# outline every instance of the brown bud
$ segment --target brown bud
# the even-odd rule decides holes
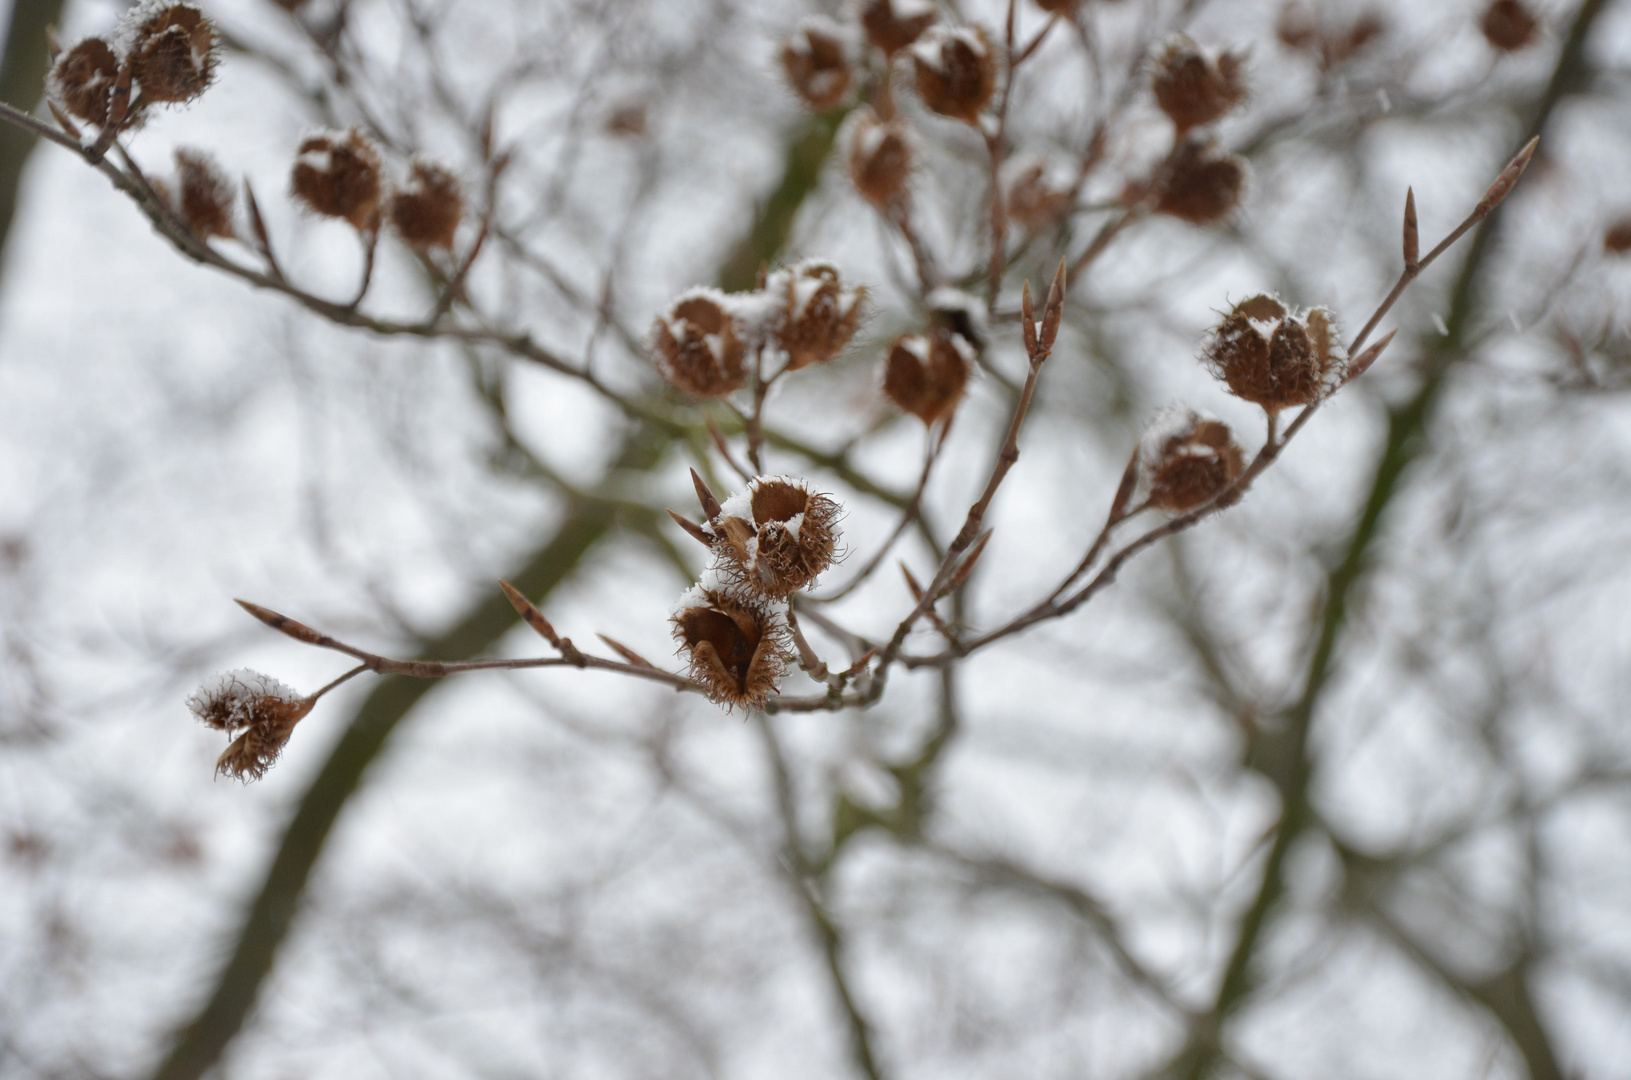
[[[291,192],[317,214],[346,220],[359,230],[367,230],[376,226],[382,187],[379,155],[370,140],[354,127],[346,133],[325,132],[306,138],[299,146],[291,177]]]
[[[70,115],[100,126],[107,122],[110,96],[119,73],[119,61],[110,45],[100,38],[87,38],[59,56],[47,76],[46,89],[50,99]]]
[[[1239,205],[1245,183],[1247,168],[1244,159],[1226,152],[1213,144],[1189,140],[1176,151],[1156,180],[1155,210],[1198,225],[1213,224],[1223,220]]]
[[[214,236],[229,238],[236,236],[232,221],[232,214],[236,193],[235,186],[224,174],[211,156],[201,150],[179,149],[174,154],[177,167],[177,192],[174,198],[177,210],[187,225],[196,235],[206,238]]]
[[[1513,52],[1523,49],[1535,40],[1539,26],[1536,18],[1520,0],[1493,0],[1484,13],[1481,23],[1481,30],[1486,39],[1495,49],[1505,52]]]
[[[1047,168],[1042,162],[1033,162],[1019,172],[1008,187],[1006,202],[1008,217],[1019,225],[1032,229],[1043,229],[1055,224],[1070,212],[1073,202],[1072,193],[1067,189],[1053,186],[1047,179]]]
[[[745,347],[728,306],[726,295],[710,289],[696,289],[685,294],[663,315],[654,322],[649,342],[658,370],[665,380],[675,387],[698,398],[722,398],[743,387],[746,381]]]
[[[790,637],[785,615],[771,602],[746,599],[719,588],[694,587],[683,596],[670,621],[682,655],[688,660],[690,678],[703,685],[710,700],[728,707],[759,707],[776,691],[776,684],[785,673]]]
[[[604,129],[607,134],[625,138],[636,138],[646,135],[649,126],[646,106],[638,103],[631,103],[614,108],[605,120]]]
[[[821,111],[833,108],[842,102],[851,85],[852,77],[851,65],[845,53],[844,43],[836,28],[822,20],[805,20],[793,35],[782,44],[781,62],[791,87],[810,108]]]
[[[846,347],[859,325],[865,293],[864,288],[843,289],[836,267],[824,262],[808,261],[788,270],[779,271],[768,279],[766,292],[774,297],[778,305],[771,332],[772,341],[788,355],[788,371],[832,360]]]
[[[852,181],[862,197],[880,209],[887,210],[892,202],[904,193],[912,164],[912,152],[903,126],[896,122],[883,122],[868,108],[858,114],[850,133],[849,146],[849,168]]]
[[[1139,477],[1147,492],[1149,506],[1175,513],[1182,513],[1205,503],[1221,492],[1241,474],[1244,464],[1243,452],[1233,441],[1228,427],[1220,421],[1202,417],[1187,409],[1174,409],[1158,418],[1141,439],[1137,458]]]
[[[392,192],[387,208],[387,216],[393,228],[408,246],[420,250],[435,248],[451,249],[464,207],[458,179],[452,172],[438,165],[417,161],[412,164],[409,185]]]
[[[718,579],[737,592],[782,598],[811,584],[833,561],[838,535],[839,505],[829,496],[812,491],[805,480],[786,475],[755,478],[746,491],[726,500],[718,520],[702,527],[713,539]]]
[[[1615,222],[1605,230],[1603,238],[1603,246],[1605,251],[1617,255],[1624,254],[1631,250],[1631,218],[1625,218]]]
[[[1257,295],[1240,302],[1211,334],[1203,350],[1203,362],[1239,397],[1273,412],[1289,407],[1311,404],[1341,384],[1347,372],[1347,356],[1336,330],[1334,317],[1326,308],[1315,308],[1303,314],[1289,309],[1273,296]]]
[[[915,72],[915,85],[925,105],[936,113],[977,125],[981,112],[993,96],[996,82],[996,61],[984,32],[978,29],[937,27],[926,35],[912,50]]]
[[[199,96],[213,81],[216,65],[213,28],[197,8],[189,4],[169,4],[148,2],[136,7],[125,18],[120,39],[143,98],[155,102],[178,103],[190,101]]]
[[[316,701],[316,697],[303,697],[277,680],[248,669],[240,669],[217,676],[187,699],[187,705],[198,719],[213,728],[232,734],[241,732],[218,761],[217,772],[238,778],[257,779],[276,761],[297,723],[310,712]]]
[[[1153,91],[1158,105],[1173,122],[1179,135],[1217,120],[1244,102],[1247,96],[1241,55],[1230,52],[1217,53],[1202,49],[1184,35],[1173,35],[1154,59]]]
[[[869,42],[889,56],[911,45],[936,21],[937,15],[932,5],[916,0],[901,0],[898,10],[893,0],[865,0],[860,11],[860,20]]]
[[[972,367],[974,349],[959,334],[940,328],[934,328],[926,335],[909,335],[898,338],[891,347],[886,363],[884,393],[902,410],[917,416],[927,425],[950,419],[962,396]]]
[[[1296,49],[1306,49],[1317,45],[1319,37],[1319,27],[1312,12],[1302,0],[1290,0],[1282,6],[1276,20],[1275,29],[1277,38],[1288,47]]]

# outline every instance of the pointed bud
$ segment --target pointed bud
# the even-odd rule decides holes
[[[1408,188],[1403,221],[1403,258],[1406,271],[1413,274],[1417,269],[1419,264],[1419,236],[1416,210],[1412,188]]]
[[[718,520],[722,512],[720,504],[712,492],[694,468],[689,471],[706,519],[710,522]]]
[[[1352,361],[1343,379],[1344,384],[1362,375],[1380,356],[1397,334],[1396,328],[1362,352]]]
[[[1531,138],[1492,183],[1475,209],[1474,216],[1480,218],[1487,216],[1508,196],[1528,166],[1538,144],[1539,135]]]
[[[667,512],[674,521],[690,536],[706,547],[712,548],[715,539],[698,524],[670,509]]]

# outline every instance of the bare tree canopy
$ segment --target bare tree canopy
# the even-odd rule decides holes
[[[474,0],[15,0],[0,81],[0,565],[0,1071],[5,1077],[580,1077],[1631,1078],[1631,577],[1631,196],[1631,10],[1604,0],[1240,0],[629,0],[616,4]]]

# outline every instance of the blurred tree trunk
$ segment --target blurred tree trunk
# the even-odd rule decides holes
[[[30,112],[40,99],[48,64],[45,30],[60,19],[64,0],[13,0],[5,37],[5,53],[0,59],[0,99]],[[0,272],[3,272],[6,243],[15,214],[22,171],[36,141],[35,137],[10,124],[0,127]]]

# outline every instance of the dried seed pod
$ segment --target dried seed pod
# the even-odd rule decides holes
[[[231,219],[237,190],[211,156],[202,150],[178,149],[174,154],[177,167],[177,192],[174,199],[177,210],[189,228],[198,236],[207,238],[212,236],[230,238],[236,235]]]
[[[1537,19],[1520,0],[1493,0],[1483,15],[1480,26],[1483,34],[1492,47],[1504,52],[1516,52],[1526,47],[1535,41],[1539,27]]]
[[[887,211],[891,203],[905,192],[912,165],[912,153],[903,125],[895,121],[883,122],[869,109],[862,109],[854,120],[849,139],[849,170],[852,181],[862,197],[880,209]]]
[[[705,687],[710,701],[729,707],[760,707],[777,691],[777,683],[785,673],[790,636],[785,615],[775,603],[737,596],[707,580],[684,593],[670,619],[674,634],[689,665],[689,676]]]
[[[1631,250],[1631,218],[1626,218],[1615,222],[1604,231],[1603,244],[1604,250],[1612,254],[1624,254]]]
[[[107,123],[110,97],[119,73],[119,61],[111,46],[104,39],[86,38],[59,56],[47,76],[46,89],[51,101],[70,115],[100,126]]]
[[[316,701],[316,697],[304,697],[277,680],[248,668],[217,675],[186,700],[190,711],[205,724],[230,735],[241,732],[218,761],[217,772],[238,778],[259,779],[275,761],[286,744],[295,725],[310,712]]]
[[[983,31],[977,29],[936,27],[912,48],[916,88],[925,105],[936,113],[977,125],[981,112],[992,98],[996,83],[996,63],[990,44]]]
[[[143,98],[150,102],[183,103],[197,98],[213,81],[217,63],[212,26],[193,5],[149,1],[130,11],[121,24],[120,42]]]
[[[659,373],[673,386],[698,398],[721,398],[743,387],[746,381],[746,348],[725,294],[711,289],[696,289],[683,294],[653,325],[649,341]]]
[[[864,288],[843,289],[838,270],[829,263],[811,260],[771,275],[764,290],[778,304],[770,330],[772,342],[787,355],[789,371],[832,360],[848,345],[860,322],[866,293]]]
[[[912,45],[938,19],[933,5],[922,0],[902,0],[898,5],[892,0],[864,0],[860,14],[860,21],[870,43],[889,56]]]
[[[387,205],[386,216],[397,233],[408,246],[420,250],[436,248],[452,249],[457,228],[463,216],[464,204],[458,179],[450,170],[432,163],[416,161],[411,165],[409,185],[393,192]]]
[[[1049,182],[1047,166],[1041,162],[1032,162],[1020,170],[1008,186],[1006,198],[1007,213],[1011,220],[1029,229],[1044,229],[1058,222],[1071,211],[1074,196],[1067,188],[1057,187]]]
[[[355,127],[345,133],[323,132],[306,138],[299,146],[291,175],[291,192],[315,213],[345,220],[362,232],[376,227],[382,190],[380,158],[371,141]]]
[[[756,594],[779,599],[811,584],[833,561],[838,535],[839,505],[829,496],[812,491],[805,480],[783,475],[755,478],[744,491],[729,498],[703,530],[713,541],[710,545],[715,554],[714,570],[725,586],[740,594]]]
[[[780,59],[790,85],[807,106],[818,111],[834,108],[842,102],[852,83],[852,71],[841,33],[836,26],[824,19],[806,19],[782,45]]]
[[[1212,333],[1204,347],[1202,360],[1238,397],[1257,404],[1272,413],[1285,408],[1310,404],[1341,385],[1347,372],[1348,358],[1337,331],[1334,316],[1324,307],[1302,313],[1289,309],[1274,296],[1256,295],[1238,303]]]
[[[1180,514],[1208,502],[1240,476],[1244,466],[1244,456],[1225,423],[1182,408],[1169,410],[1154,421],[1140,441],[1137,459],[1139,482],[1151,507]]]
[[[1198,225],[1213,224],[1223,220],[1238,206],[1244,189],[1247,167],[1244,159],[1224,151],[1214,144],[1189,140],[1177,150],[1157,179],[1155,210]]]
[[[974,361],[974,349],[962,336],[942,328],[933,328],[925,335],[906,335],[895,340],[887,357],[884,384],[885,395],[900,408],[918,417],[928,426],[951,418],[962,396]]]
[[[1153,59],[1154,74],[1152,87],[1157,104],[1173,122],[1180,136],[1194,128],[1212,123],[1242,104],[1247,98],[1242,55],[1234,53],[1204,50],[1184,35],[1173,35]]]

